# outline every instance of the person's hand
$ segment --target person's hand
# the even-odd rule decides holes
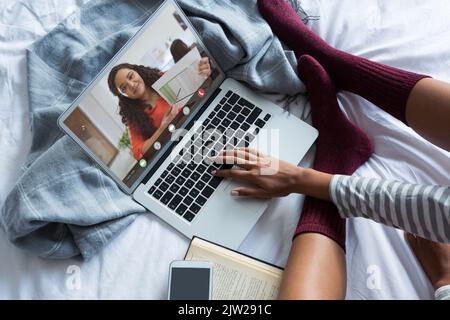
[[[183,110],[184,106],[173,104],[172,106],[173,110],[172,113],[174,113],[176,115]]]
[[[199,75],[203,76],[206,80],[211,74],[211,68],[208,57],[203,57],[202,59],[201,57],[198,67]]]
[[[232,195],[237,196],[247,196],[266,199],[276,197],[281,197],[297,191],[298,183],[303,169],[290,163],[263,154],[253,149],[245,148],[239,148],[234,150],[229,150],[221,152],[214,160],[218,163],[222,163],[238,165],[241,169],[219,170],[215,172],[216,176],[235,179],[253,184],[255,186],[249,187],[238,187],[232,190]]]
[[[163,128],[167,127],[174,118],[175,118],[179,111],[173,104],[165,113],[161,122],[161,127]]]

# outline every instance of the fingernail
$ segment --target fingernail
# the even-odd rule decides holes
[[[217,171],[215,170],[214,169],[211,173],[213,174],[211,175],[216,175]]]
[[[232,190],[231,193],[232,196],[239,196],[239,192],[235,190]]]

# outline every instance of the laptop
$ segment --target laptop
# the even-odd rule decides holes
[[[227,168],[237,169],[233,165],[216,163],[214,159],[220,151],[244,147],[254,148],[280,159],[298,164],[319,135],[317,130],[242,84],[226,76],[181,9],[174,0],[166,0],[154,13],[58,119],[58,125],[68,135],[128,194],[136,201],[187,237],[198,236],[234,249],[238,248],[268,206],[268,200],[232,197],[231,190],[243,183],[213,176],[211,171]]]

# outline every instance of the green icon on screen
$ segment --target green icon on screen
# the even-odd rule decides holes
[[[139,165],[143,168],[147,166],[147,161],[145,159],[141,159],[140,161],[139,159]]]

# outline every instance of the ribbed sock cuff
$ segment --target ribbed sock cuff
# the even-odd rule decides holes
[[[407,124],[405,111],[407,102],[411,92],[417,83],[424,78],[430,78],[430,76],[415,73],[400,69],[359,57],[337,50],[328,50],[323,54],[327,71],[331,72],[331,76],[336,83],[339,89],[349,91],[359,95],[373,103],[399,120]]]
[[[333,203],[317,199],[310,197],[306,197],[300,219],[295,232],[294,238],[300,234],[305,233],[319,233],[333,240],[345,250],[346,224],[346,220],[341,218],[337,208]]]
[[[415,73],[399,69],[382,64],[377,63],[360,57],[359,62],[359,68],[356,69],[359,76],[355,77],[355,81],[367,86],[366,93],[363,91],[361,95],[374,103],[407,125],[405,110],[408,99],[413,89],[418,82],[425,78],[429,78],[429,76]]]

